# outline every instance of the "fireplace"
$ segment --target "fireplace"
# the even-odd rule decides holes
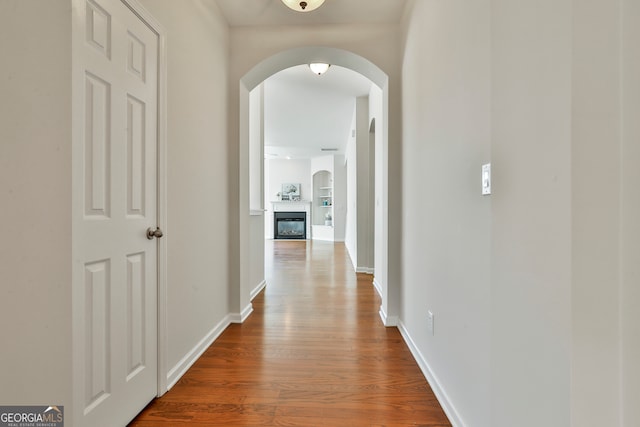
[[[276,211],[274,214],[274,239],[306,239],[306,212],[284,212]]]

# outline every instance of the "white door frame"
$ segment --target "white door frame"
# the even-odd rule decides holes
[[[158,36],[158,79],[157,144],[157,169],[158,173],[157,182],[157,218],[158,226],[164,231],[164,237],[157,240],[159,245],[157,266],[158,270],[158,329],[158,347],[157,351],[158,363],[158,384],[157,397],[162,395],[168,391],[168,367],[167,306],[167,243],[168,239],[167,214],[167,79],[166,32],[164,28],[137,0],[120,0],[126,5]]]
[[[166,32],[162,25],[136,0],[119,0],[126,6],[158,36],[158,45],[157,152],[157,225],[164,231],[165,237],[158,239],[157,280],[157,368],[157,397],[167,392],[167,359],[168,351],[167,328],[167,212],[167,94],[166,73],[167,67],[166,44]],[[72,73],[72,139],[74,144],[83,138],[83,124],[78,122],[82,116],[77,94],[83,94],[83,78],[78,73],[78,53],[81,49],[78,40],[84,40],[79,34],[83,17],[80,13],[86,0],[72,0]],[[76,338],[79,328],[76,319],[75,313],[81,303],[76,293],[72,290],[72,310],[74,314],[72,324],[72,359],[76,360],[82,357],[82,350],[79,346]],[[72,382],[72,418],[76,417],[78,409],[82,407],[81,383],[83,379],[74,370]],[[72,289],[76,289],[77,278],[73,277]]]

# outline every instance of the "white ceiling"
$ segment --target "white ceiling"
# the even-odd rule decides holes
[[[270,158],[308,158],[329,153],[321,151],[322,148],[338,148],[340,153],[344,153],[345,146],[351,132],[351,125],[356,97],[368,94],[372,83],[360,74],[345,68],[333,66],[322,76],[314,75],[305,64],[279,72],[265,81],[265,157]],[[312,12],[302,13],[289,9],[279,0],[217,0],[219,7],[231,27],[241,26],[363,24],[399,23],[407,0],[328,0],[319,8]]]
[[[339,66],[333,66],[322,76],[315,75],[305,64],[281,71],[265,81],[265,154],[273,158],[307,158],[332,153],[323,152],[321,148],[337,148],[339,153],[343,153],[352,128],[351,124],[355,105],[355,97],[369,94],[372,83],[368,79],[353,71]]]

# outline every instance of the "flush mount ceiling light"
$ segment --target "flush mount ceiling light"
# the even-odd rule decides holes
[[[308,67],[312,70],[311,71],[318,75],[322,75],[323,74],[329,69],[330,65],[331,64],[323,63],[310,63]]]
[[[323,4],[325,0],[281,0],[285,5],[291,9],[300,12],[309,12],[315,10]]]

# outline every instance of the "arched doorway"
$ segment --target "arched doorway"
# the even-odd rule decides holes
[[[255,207],[250,206],[250,190],[249,167],[250,148],[249,128],[250,92],[273,74],[293,66],[315,62],[324,62],[348,68],[361,74],[371,80],[379,90],[378,96],[380,108],[374,113],[376,119],[375,164],[375,273],[376,286],[382,298],[380,313],[386,326],[395,326],[395,316],[388,316],[389,297],[387,276],[388,269],[388,147],[389,77],[378,67],[364,57],[345,50],[326,47],[303,47],[283,51],[270,57],[255,65],[240,79],[239,96],[239,179],[238,258],[238,289],[232,289],[230,301],[233,313],[237,311],[240,322],[251,313],[251,301],[252,292],[251,273],[252,257],[264,257],[264,253],[256,249],[257,245],[262,248],[263,234],[251,232],[250,213]]]

